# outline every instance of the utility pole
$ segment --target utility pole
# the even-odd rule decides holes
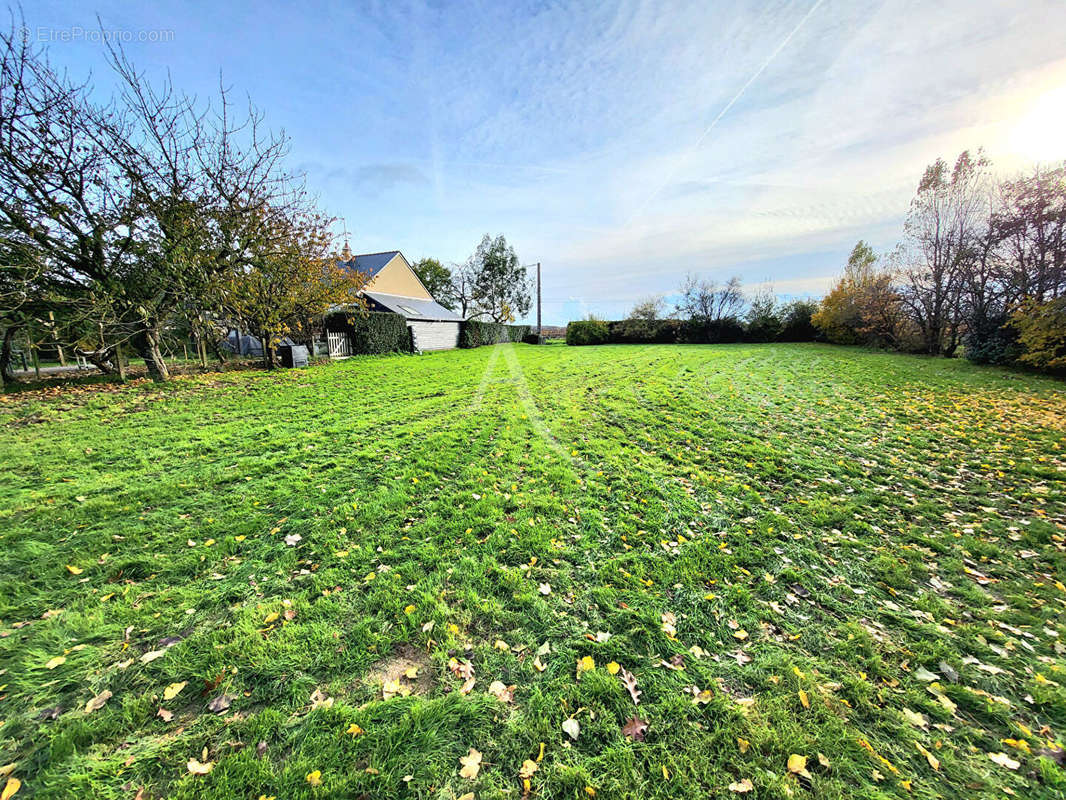
[[[541,312],[541,263],[537,261],[537,334],[539,339],[542,335]]]

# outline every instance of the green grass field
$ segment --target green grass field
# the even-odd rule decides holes
[[[923,798],[1066,798],[1066,628],[1066,509],[1064,505],[1066,392],[1057,381],[944,361],[816,345],[547,347],[507,346],[420,356],[367,357],[305,370],[211,374],[172,382],[5,395],[0,404],[0,761],[22,785],[17,797],[170,798],[584,798]]]

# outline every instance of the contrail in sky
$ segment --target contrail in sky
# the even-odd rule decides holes
[[[824,0],[817,0],[814,4],[795,26],[770,54],[762,64],[749,78],[732,98],[720,111],[707,127],[689,150],[685,153],[659,186],[654,191],[647,195],[642,203],[626,222],[627,226],[642,214],[652,199],[656,197],[673,179],[682,166],[687,162],[721,120],[787,45],[794,36],[819,7],[823,4]]]

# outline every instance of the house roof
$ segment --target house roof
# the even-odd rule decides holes
[[[441,321],[460,322],[463,318],[458,314],[445,308],[435,301],[422,298],[414,298],[378,292],[363,290],[363,294],[388,310],[400,314],[411,320]]]
[[[348,261],[339,260],[338,264],[342,267],[349,270],[354,269],[364,274],[369,279],[374,278],[400,251],[387,251],[378,253],[356,255]]]

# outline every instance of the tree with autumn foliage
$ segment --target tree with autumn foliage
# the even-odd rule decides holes
[[[833,343],[894,345],[898,342],[901,324],[900,299],[894,284],[894,272],[882,265],[872,248],[865,241],[859,241],[852,250],[842,276],[832,290],[823,300],[810,321],[826,339]]]
[[[276,213],[267,208],[260,223],[261,233],[249,248],[248,266],[231,277],[222,288],[221,301],[223,312],[263,342],[263,365],[271,369],[275,364],[274,351],[282,339],[291,334],[306,333],[311,321],[337,306],[359,305],[363,302],[358,294],[368,280],[362,272],[343,268],[333,251],[328,219],[311,211],[300,214]]]

